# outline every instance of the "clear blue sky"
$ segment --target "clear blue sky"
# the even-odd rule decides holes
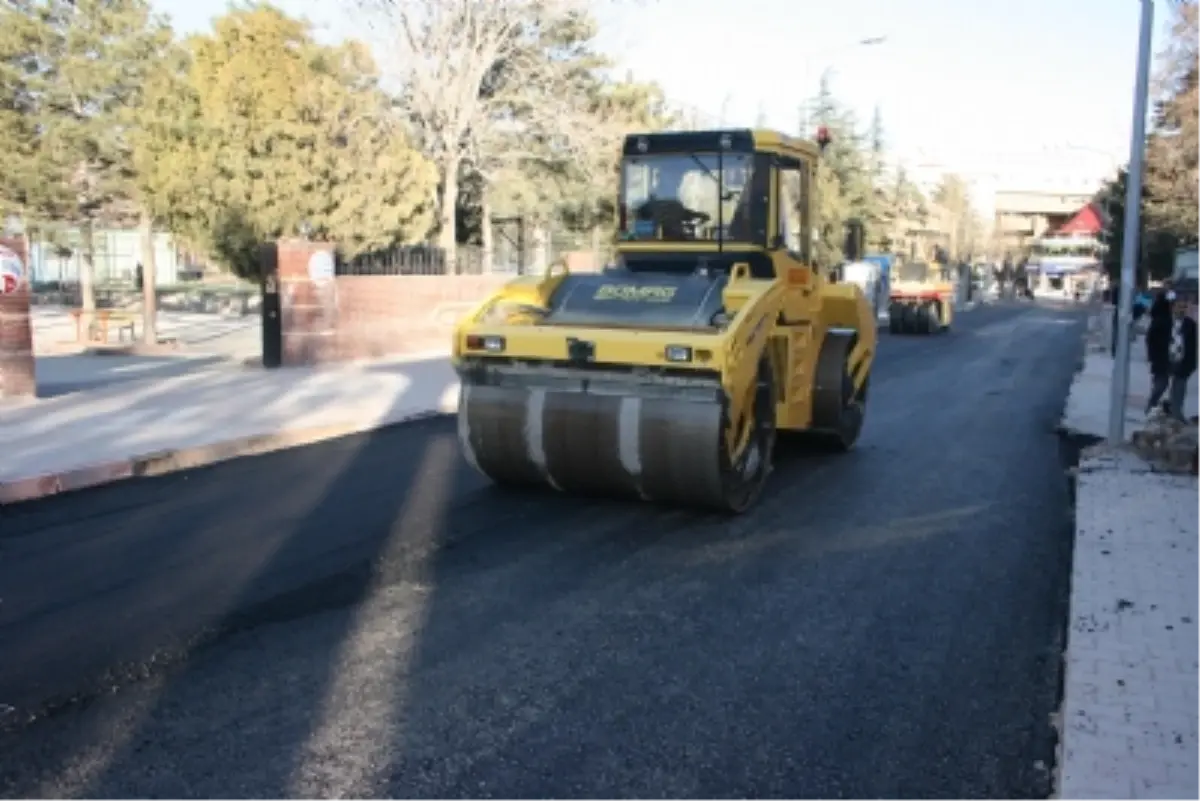
[[[626,0],[603,10],[604,46],[639,78],[658,81],[672,99],[694,105],[733,124],[753,124],[761,107],[771,125],[792,131],[798,122],[798,102],[815,89],[821,70],[833,67],[833,90],[866,119],[877,104],[882,110],[890,146],[908,162],[935,161],[951,170],[1002,173],[1001,185],[1056,173],[1099,173],[1127,157],[1139,11],[1138,0],[1002,0],[990,3],[935,0]],[[280,0],[282,9],[309,17],[333,36],[354,35],[353,19],[338,0]],[[226,7],[224,0],[154,0],[182,31],[199,30]],[[884,44],[862,49],[849,43],[873,36],[887,36]],[[1160,0],[1156,29],[1163,30],[1167,10]]]

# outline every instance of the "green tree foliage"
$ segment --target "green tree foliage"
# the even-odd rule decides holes
[[[1173,269],[1174,255],[1178,241],[1172,233],[1156,227],[1152,216],[1144,213],[1151,197],[1148,186],[1143,185],[1142,202],[1143,206],[1135,271],[1135,281],[1142,286],[1149,279],[1160,280],[1169,276]],[[1104,269],[1113,282],[1119,280],[1122,255],[1125,241],[1124,230],[1126,219],[1126,199],[1128,172],[1122,168],[1115,179],[1106,184],[1093,200],[1102,211],[1107,224],[1104,236],[1107,249],[1103,261]]]
[[[1165,278],[1172,272],[1175,248],[1197,242],[1200,175],[1197,168],[1198,134],[1200,115],[1197,104],[1198,79],[1197,0],[1183,0],[1172,5],[1174,16],[1167,46],[1160,55],[1154,85],[1158,95],[1153,117],[1154,127],[1148,138],[1141,209],[1141,228],[1136,272],[1140,281]],[[1113,280],[1119,276],[1124,240],[1127,176],[1123,168],[1096,196],[1095,201],[1105,211],[1107,252],[1104,261],[1106,270]]]
[[[819,227],[817,232],[816,257],[819,265],[834,266],[844,260],[843,248],[846,222],[853,218],[861,219],[867,227],[867,242],[877,242],[879,234],[875,229],[880,225],[883,215],[877,193],[870,146],[877,134],[882,145],[882,122],[878,121],[878,130],[868,132],[865,136],[858,131],[855,116],[837,101],[831,90],[829,78],[827,74],[822,76],[819,91],[812,108],[812,120],[815,126],[827,128],[832,140],[823,153],[817,177],[817,196]]]
[[[37,54],[49,51],[50,38],[49,11],[45,4],[4,0],[0,5],[0,152],[5,153],[5,180],[0,183],[0,218],[13,215],[27,218],[50,203],[44,192],[55,187],[44,178],[53,170],[49,155],[38,132],[38,122],[42,107],[40,101],[46,70]]]
[[[923,227],[928,224],[929,211],[926,200],[917,185],[911,179],[903,166],[899,166],[894,170],[885,172],[876,188],[882,222],[878,231],[867,230],[869,246],[883,252],[898,252],[909,227],[914,224]]]
[[[866,135],[865,169],[867,174],[869,191],[863,220],[866,226],[866,242],[869,250],[882,250],[890,244],[890,230],[894,216],[889,207],[887,195],[886,154],[886,141],[881,109],[875,107]]]
[[[313,42],[308,25],[266,5],[250,5],[233,10],[217,21],[214,34],[188,40],[183,79],[157,79],[150,124],[146,128],[142,185],[154,212],[245,277],[258,274],[258,246],[277,237],[293,235],[306,224],[316,238],[335,240],[348,255],[392,244],[424,239],[432,219],[435,174],[430,163],[408,145],[408,137],[395,123],[388,100],[378,86],[374,67],[362,44],[325,47]]]
[[[824,153],[817,181],[819,227],[816,252],[819,264],[828,265],[842,262],[845,226],[849,219],[858,219],[864,222],[868,251],[894,252],[901,249],[902,241],[913,228],[940,231],[950,246],[951,256],[965,258],[982,243],[982,222],[971,205],[967,183],[958,175],[946,175],[934,198],[926,198],[902,167],[889,169],[884,125],[881,112],[876,109],[864,130],[859,129],[854,115],[833,96],[827,74],[822,76],[819,91],[809,107],[813,126],[824,126],[833,140]]]
[[[97,223],[127,222],[136,218],[134,169],[128,112],[140,103],[143,85],[159,67],[159,54],[170,40],[170,28],[151,14],[149,4],[143,0],[13,0],[4,3],[0,31],[0,83],[4,88],[4,113],[0,120],[0,136],[18,157],[3,203],[42,230],[66,223],[84,231],[81,282],[84,309],[94,307],[92,276],[94,257],[90,233]]]
[[[1148,189],[1147,212],[1154,230],[1183,242],[1195,242],[1200,221],[1197,214],[1200,207],[1200,172],[1198,168],[1200,113],[1198,106],[1198,67],[1200,56],[1200,31],[1198,27],[1198,6],[1196,0],[1189,0],[1173,5],[1174,18],[1168,43],[1160,58],[1156,83],[1161,94],[1154,113],[1154,130],[1148,141],[1146,184]]]
[[[612,65],[597,48],[597,25],[588,5],[566,0],[351,0],[372,14],[390,51],[385,85],[362,44],[318,45],[307,24],[264,4],[238,5],[216,22],[214,32],[179,42],[141,0],[0,0],[6,18],[0,32],[0,144],[16,155],[0,204],[29,218],[77,224],[101,219],[164,226],[242,275],[254,275],[258,243],[308,227],[315,237],[334,239],[348,252],[435,238],[446,247],[466,240],[488,246],[490,216],[523,216],[531,237],[546,227],[593,240],[611,232],[618,183],[619,143],[628,132],[678,126],[657,85],[609,75]],[[872,247],[885,249],[909,217],[924,212],[925,201],[903,174],[887,170],[883,124],[878,112],[864,132],[823,81],[811,117],[834,135],[819,172],[819,259],[826,264],[840,262],[844,223],[853,216],[865,221]]]

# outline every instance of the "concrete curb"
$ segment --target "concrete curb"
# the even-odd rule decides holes
[[[306,446],[329,440],[393,427],[454,413],[455,409],[448,404],[434,409],[406,413],[369,422],[357,422],[288,430],[272,433],[247,436],[189,448],[165,450],[33,477],[0,482],[0,507],[136,478],[158,476],[189,469],[194,469],[238,458]]]

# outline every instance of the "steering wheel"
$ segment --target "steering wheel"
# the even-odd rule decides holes
[[[682,221],[682,226],[687,236],[693,239],[697,239],[697,227],[711,221],[711,215],[701,211],[688,210],[688,218]]]

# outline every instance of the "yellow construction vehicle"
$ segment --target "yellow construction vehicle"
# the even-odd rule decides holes
[[[806,432],[848,451],[860,437],[877,339],[872,312],[857,285],[827,283],[813,257],[816,201],[813,192],[818,162],[829,137],[822,132],[815,143],[765,131],[726,130],[637,134],[624,140],[616,263],[597,274],[573,274],[555,265],[543,275],[515,278],[462,319],[454,334],[453,359],[461,380],[458,434],[467,461],[499,484],[548,484],[562,491],[620,495],[739,513],[753,505],[770,473],[777,431]]]
[[[943,250],[936,248],[931,261],[907,261],[893,267],[888,306],[889,331],[894,334],[930,334],[948,331],[953,321],[955,286]]]

